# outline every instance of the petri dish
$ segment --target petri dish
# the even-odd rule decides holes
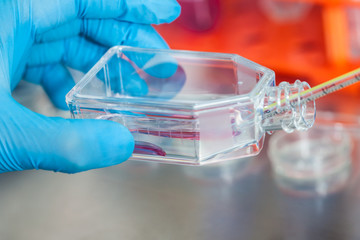
[[[334,114],[326,113],[319,113],[319,118],[316,125],[307,131],[288,134],[284,132],[278,132],[271,136],[269,143],[268,153],[276,181],[279,187],[285,190],[288,190],[294,193],[315,195],[325,195],[338,190],[342,188],[349,178],[352,164],[352,150],[353,142],[352,137],[348,130],[349,125],[344,123],[346,119],[338,121]]]

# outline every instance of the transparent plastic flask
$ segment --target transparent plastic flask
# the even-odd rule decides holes
[[[283,130],[289,132],[296,130],[306,130],[314,124],[315,106],[313,101],[304,104],[298,101],[301,92],[309,88],[308,83],[296,81],[293,85],[285,82],[276,87],[274,71],[234,54],[228,54],[171,50],[146,49],[123,46],[117,46],[110,49],[68,94],[66,98],[73,118],[107,119],[121,123],[131,131],[134,137],[136,146],[132,159],[184,164],[197,165],[251,156],[259,153],[262,148],[266,131]]]

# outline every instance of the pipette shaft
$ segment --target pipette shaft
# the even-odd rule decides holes
[[[329,94],[333,92],[337,91],[346,87],[354,84],[360,81],[360,68],[359,68],[340,76],[323,83],[304,91],[300,93],[301,101],[304,102],[312,101]]]
[[[327,95],[333,92],[337,91],[346,87],[354,84],[360,81],[360,67],[354,70],[342,75],[328,81],[306,90],[300,93],[300,99],[298,95],[293,95],[288,99],[282,99],[280,103],[284,103],[286,101],[295,102],[300,100],[300,105],[305,104],[308,102],[313,101],[319,98]],[[276,102],[265,107],[264,108],[264,119],[275,116],[275,115],[279,114],[288,110],[287,108],[280,109],[280,111],[276,108],[277,104]]]

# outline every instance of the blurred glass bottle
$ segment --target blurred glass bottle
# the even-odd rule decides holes
[[[350,56],[351,60],[359,60],[360,58],[360,7],[352,7],[347,9],[348,22],[349,32],[349,40]]]
[[[185,27],[191,30],[196,31],[205,31],[210,29],[214,27],[219,17],[220,7],[220,0],[178,0],[182,8],[182,13],[178,21]]]
[[[270,19],[276,22],[292,22],[301,21],[305,17],[312,7],[312,3],[305,2],[301,2],[296,0],[292,1],[272,0],[260,0],[259,5],[262,10]]]

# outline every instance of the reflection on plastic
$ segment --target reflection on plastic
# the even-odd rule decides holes
[[[292,134],[288,134],[281,132],[274,134],[270,140],[268,153],[271,160],[275,178],[277,183],[280,188],[290,193],[298,195],[326,195],[338,191],[345,185],[349,178],[352,169],[351,154],[351,139],[348,133],[342,127],[334,126],[316,126],[306,132],[297,132]]]
[[[145,80],[146,86],[146,91],[147,97],[169,99],[175,96],[183,87],[186,80],[186,76],[183,67],[179,65],[175,58],[171,57],[169,54],[157,53],[127,53],[127,55],[121,53],[121,59],[123,67],[119,67],[122,73],[122,79],[120,79],[122,90],[119,94],[124,94],[137,95],[137,88],[130,84],[139,85],[139,81]],[[138,81],[127,81],[132,84],[124,83],[130,74],[132,80],[138,77]],[[128,70],[124,72],[124,66],[130,68],[131,72]]]

